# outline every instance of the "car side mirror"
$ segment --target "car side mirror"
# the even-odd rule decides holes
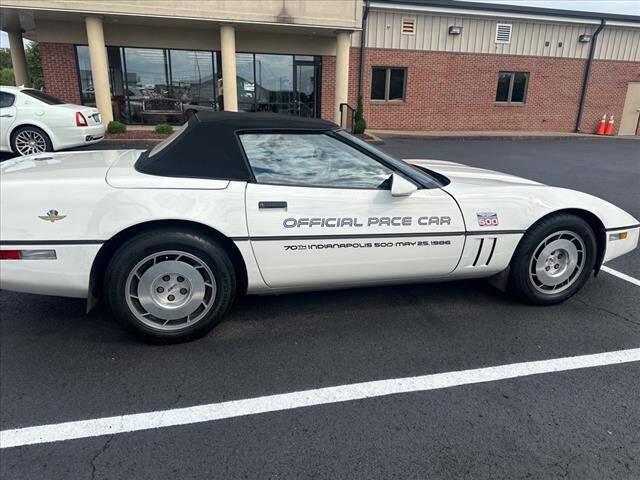
[[[391,195],[394,197],[402,197],[409,196],[413,193],[419,189],[414,183],[407,180],[403,177],[395,173],[391,177]]]

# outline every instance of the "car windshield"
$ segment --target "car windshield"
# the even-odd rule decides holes
[[[30,89],[25,89],[20,91],[21,92],[40,101],[49,105],[58,105],[68,103],[61,100],[44,92],[38,90]]]
[[[395,158],[376,148],[370,144],[353,135],[350,134],[343,130],[338,130],[335,134],[357,145],[363,149],[371,153],[375,156],[381,159],[389,165],[398,170],[418,179],[426,188],[438,188],[444,186],[449,183],[448,178],[424,168],[416,166]]]
[[[189,123],[185,123],[185,124],[175,130],[173,134],[172,134],[164,140],[159,143],[149,152],[148,157],[152,157],[158,153],[163,150],[169,145],[175,141],[185,130],[188,124]]]

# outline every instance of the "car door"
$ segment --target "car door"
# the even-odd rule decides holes
[[[464,244],[464,223],[457,204],[447,193],[438,188],[424,188],[416,190],[416,186],[389,166],[329,134],[289,132],[285,133],[244,133],[240,139],[256,180],[246,187],[246,211],[251,245],[265,284],[275,288],[298,288],[372,284],[390,281],[402,281],[446,276],[457,266]],[[392,196],[392,180],[415,191],[409,195]]]
[[[10,150],[10,142],[9,133],[13,124],[16,120],[17,110],[15,104],[16,95],[4,91],[0,91],[0,150],[5,151]]]

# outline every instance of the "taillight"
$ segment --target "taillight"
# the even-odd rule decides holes
[[[57,259],[56,251],[52,249],[29,249],[27,250],[0,250],[0,260],[53,260]]]
[[[84,127],[88,126],[87,120],[81,112],[76,112],[75,116],[76,124],[77,127]]]
[[[21,254],[20,250],[0,250],[0,260],[20,260],[21,256]]]

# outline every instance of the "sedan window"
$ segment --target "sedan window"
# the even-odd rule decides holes
[[[368,189],[389,188],[389,181],[392,171],[372,158],[350,146],[336,139],[324,134],[280,133],[249,133],[239,136],[255,177],[259,183],[272,184],[340,188],[361,188]]]
[[[47,94],[41,91],[32,89],[25,89],[20,92],[34,98],[48,105],[58,105],[67,103],[57,98]]]
[[[0,92],[0,108],[2,108],[11,107],[13,104],[15,99],[15,95],[12,94],[7,92]]]

